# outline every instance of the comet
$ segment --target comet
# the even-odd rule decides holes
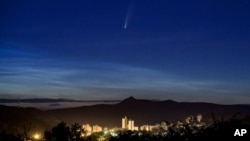
[[[125,30],[127,27],[127,20],[125,20],[124,27]]]
[[[125,19],[124,25],[124,29],[126,29],[127,28],[128,24],[129,23],[133,12],[134,6],[133,4],[130,4],[128,7]]]

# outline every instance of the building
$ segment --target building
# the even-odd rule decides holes
[[[89,124],[86,124],[82,125],[82,127],[83,128],[85,132],[84,136],[88,136],[92,134],[92,128]]]
[[[128,123],[128,130],[134,130],[134,120],[129,120]]]
[[[140,130],[143,131],[152,131],[153,129],[158,127],[159,126],[151,125],[142,125],[141,127],[140,125]]]
[[[93,133],[97,132],[101,132],[102,131],[102,127],[98,125],[93,125],[92,131]]]
[[[139,131],[139,127],[138,126],[134,126],[134,131]]]
[[[149,125],[142,125],[140,128],[141,131],[149,131]]]
[[[122,119],[122,129],[128,129],[128,120],[126,116],[123,118]]]
[[[129,119],[125,116],[126,117],[122,118],[122,129],[125,130],[133,130],[131,131],[135,130],[134,120],[130,119]]]
[[[199,122],[200,123],[202,119],[202,115],[200,114],[199,113],[196,117],[198,123]]]

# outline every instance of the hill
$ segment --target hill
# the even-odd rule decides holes
[[[44,131],[45,129],[49,129],[58,123],[58,120],[45,111],[40,110],[35,108],[27,108],[7,106],[0,105],[0,131],[4,131],[8,133],[16,134],[20,134],[24,136],[27,136],[32,134],[35,132]]]
[[[171,121],[184,120],[188,116],[192,115],[194,116],[199,113],[203,115],[203,119],[207,122],[211,121],[211,114],[213,113],[216,117],[220,118],[222,117],[226,119],[231,117],[237,113],[240,113],[240,116],[250,115],[250,105],[222,105],[210,103],[203,103],[199,102],[195,103],[185,102],[177,102],[170,100],[162,101],[158,101],[137,99],[130,97],[117,104],[102,104],[91,106],[85,106],[73,108],[59,109],[51,110],[47,111],[47,112],[61,120],[71,123],[77,122],[81,124],[86,123],[92,124],[97,124],[106,127],[121,127],[121,118],[126,116],[135,120],[135,124],[136,126],[144,124],[153,124],[158,123],[162,121]]]
[[[125,116],[134,120],[137,127],[144,124],[154,124],[159,123],[162,121],[175,121],[180,120],[184,121],[186,117],[191,115],[195,116],[199,113],[203,115],[203,121],[210,122],[212,112],[218,118],[230,118],[237,113],[240,113],[239,117],[243,117],[246,115],[250,115],[250,105],[222,105],[210,103],[194,102],[178,102],[170,100],[161,101],[149,100],[137,99],[130,97],[116,104],[102,104],[90,106],[86,106],[71,108],[60,109],[46,110],[42,110],[34,108],[27,108],[6,106],[0,105],[0,131],[4,130],[8,132],[25,134],[29,134],[29,132],[40,130],[49,129],[60,121],[64,121],[68,123],[68,124],[72,124],[76,122],[80,124],[88,123],[92,125],[96,124],[100,125],[104,127],[121,127],[121,118]]]

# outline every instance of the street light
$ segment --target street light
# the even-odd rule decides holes
[[[39,140],[41,138],[40,134],[36,133],[33,135],[33,137],[35,140]]]

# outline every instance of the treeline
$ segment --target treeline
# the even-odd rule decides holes
[[[108,132],[104,132],[94,133],[88,136],[83,128],[77,123],[73,124],[69,126],[64,122],[59,123],[50,130],[46,130],[40,138],[36,138],[32,137],[26,138],[22,136],[15,135],[9,134],[1,130],[0,137],[0,141],[20,141],[29,140],[34,141],[32,140],[41,141],[202,141],[208,141],[229,138],[233,140],[242,141],[249,140],[250,134],[250,117],[246,115],[246,117],[242,119],[238,119],[234,117],[228,120],[218,119],[213,118],[213,122],[209,125],[205,127],[199,127],[195,128],[187,124],[183,124],[182,128],[177,128],[171,127],[165,132],[160,132],[138,131],[117,131],[115,136]],[[245,129],[249,132],[242,136],[234,136],[236,129]]]
[[[45,130],[42,136],[40,133],[35,133],[32,135],[31,135],[28,137],[22,134],[11,134],[4,131],[1,131],[0,136],[0,141],[40,141],[84,141],[83,136],[82,138],[82,133],[84,133],[84,131],[81,126],[77,123],[73,124],[69,127],[67,126],[65,122],[60,122],[54,127],[50,130]]]

